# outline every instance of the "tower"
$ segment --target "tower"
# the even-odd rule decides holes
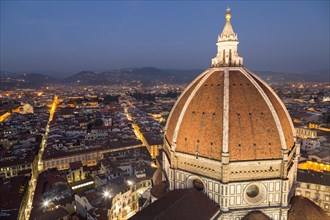
[[[198,76],[185,90],[174,105],[165,128],[163,166],[168,182],[170,190],[194,188],[207,196],[220,206],[220,219],[234,219],[243,217],[252,210],[259,210],[273,219],[287,219],[288,205],[294,189],[299,152],[299,145],[295,144],[294,135],[294,128],[290,117],[283,103],[272,89],[261,79],[255,74],[243,66],[243,58],[238,56],[237,50],[238,40],[230,22],[231,17],[230,9],[227,9],[225,26],[218,38],[218,52],[216,57],[212,59],[211,67]]]

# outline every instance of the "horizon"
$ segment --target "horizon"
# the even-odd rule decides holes
[[[135,69],[154,68],[159,70],[168,71],[166,70],[183,71],[190,71],[188,70],[195,71],[199,71],[203,72],[203,68],[186,69],[166,68],[161,68],[149,66],[145,66],[143,67],[130,67],[116,68],[104,70],[90,70],[92,69],[81,70],[77,72],[67,74],[63,73],[42,72],[40,71],[14,72],[2,70],[0,70],[0,74],[4,73],[17,74],[21,75],[26,74],[38,74],[47,76],[55,79],[62,80],[76,75],[82,72],[104,73],[116,70],[126,70]],[[261,73],[272,72],[270,73],[286,74],[290,75],[299,74],[306,75],[314,73],[318,73],[322,72],[321,75],[325,72],[329,74],[329,78],[330,76],[330,69],[320,69],[311,71],[303,72],[281,72],[269,70],[253,70],[251,71],[259,75]]]
[[[146,67],[155,67],[161,69],[205,69],[209,67],[211,60],[216,54],[216,38],[220,34],[225,23],[224,15],[228,2],[209,2],[205,5],[201,2],[118,2],[17,2],[1,1],[1,71],[29,73],[35,72],[51,76],[56,75],[69,76],[84,70],[101,71],[130,68],[127,66]],[[253,70],[292,73],[301,73],[329,69],[329,1],[307,2],[233,2],[228,5],[232,8],[232,25],[239,38],[239,53],[245,60],[245,66]],[[313,27],[313,31],[308,30]]]

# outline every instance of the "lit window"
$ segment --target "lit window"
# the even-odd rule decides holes
[[[328,201],[330,200],[330,196],[325,196],[325,200]]]

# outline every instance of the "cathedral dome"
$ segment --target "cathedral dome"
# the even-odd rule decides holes
[[[238,38],[231,25],[230,21],[232,17],[228,7],[226,17],[226,23],[217,41],[218,48],[216,57],[212,58],[211,67],[199,75],[183,92],[174,105],[170,114],[165,128],[164,143],[164,151],[162,163],[163,179],[167,183],[170,190],[193,189],[204,194],[218,205],[220,209],[220,219],[241,219],[251,211],[260,210],[271,219],[287,219],[290,199],[294,193],[300,147],[294,140],[294,128],[290,117],[283,103],[270,86],[252,72],[243,66],[243,58],[237,53]]]
[[[289,114],[281,101],[272,89],[256,75],[245,68],[241,67],[221,67],[217,68],[210,68],[200,75],[189,85],[176,102],[169,117],[166,128],[165,139],[169,147],[168,151],[172,150],[179,152],[221,161],[222,152],[229,152],[229,161],[273,159],[277,159],[282,158],[283,151],[289,150],[294,146],[293,127]]]
[[[226,23],[222,32],[218,37],[218,53],[212,60],[212,66],[198,77],[189,85],[176,102],[170,114],[165,130],[166,151],[169,155],[170,151],[183,153],[220,161],[224,152],[229,157],[229,161],[241,161],[271,159],[279,159],[294,146],[294,128],[290,117],[284,105],[274,91],[261,79],[243,66],[243,58],[239,56],[237,51],[238,39],[230,22],[231,16],[229,7],[226,16]]]

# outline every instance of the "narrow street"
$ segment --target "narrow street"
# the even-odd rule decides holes
[[[134,121],[133,117],[131,115],[128,111],[128,107],[125,107],[124,110],[124,112],[128,120],[132,122],[132,124],[133,130],[137,139],[141,141],[143,145],[144,146],[146,147],[152,158],[153,159],[155,159],[157,155],[153,155],[153,150],[152,148],[147,142],[143,135],[143,133],[141,133],[140,128]]]
[[[11,113],[10,112],[6,112],[6,113],[0,116],[0,122],[4,121],[7,117],[9,117]]]
[[[38,177],[39,173],[43,171],[43,167],[42,158],[43,154],[47,141],[49,129],[50,122],[52,121],[58,102],[58,96],[55,95],[54,100],[51,107],[49,119],[45,129],[45,133],[43,136],[38,154],[35,157],[32,166],[31,178],[28,185],[28,188],[27,188],[21,205],[18,219],[21,220],[28,220],[30,216],[32,208],[32,205]]]
[[[129,113],[128,111],[128,107],[125,107],[124,111],[126,116],[128,120],[132,122],[133,128],[135,130],[133,130],[138,140],[141,140],[144,146],[148,146],[143,137],[143,135],[140,131],[140,130],[139,126],[135,123],[134,122],[133,118],[132,117]]]

